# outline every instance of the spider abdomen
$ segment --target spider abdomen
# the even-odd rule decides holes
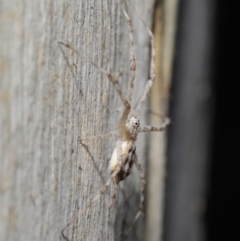
[[[120,169],[119,170],[113,178],[113,180],[117,183],[121,182],[120,181],[125,179],[131,172],[132,167],[133,163],[133,159],[135,154],[136,147],[133,141],[124,141],[118,140],[117,143],[116,147],[113,152],[110,163],[109,167],[111,175],[116,169]]]

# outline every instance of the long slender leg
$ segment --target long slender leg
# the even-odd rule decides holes
[[[73,217],[61,231],[61,234],[63,238],[67,241],[69,241],[64,232],[66,229],[68,227],[75,222],[76,219],[80,216],[95,202],[104,195],[111,183],[114,178],[119,172],[121,168],[119,167],[121,166],[117,166],[114,171],[111,175],[111,176],[108,180],[104,186],[100,191],[99,194],[89,201],[89,202],[86,207],[78,212],[78,214]]]
[[[151,40],[151,55],[150,70],[150,74],[149,72],[150,78],[146,84],[143,92],[140,98],[136,109],[138,113],[139,113],[143,105],[150,90],[152,86],[153,82],[155,78],[155,47],[154,36],[152,32],[148,27],[137,10],[135,6],[129,1],[136,14],[145,27],[149,36]]]
[[[134,157],[134,162],[137,168],[139,175],[141,183],[141,198],[140,200],[139,211],[143,212],[144,204],[144,194],[145,186],[146,182],[144,172],[141,166],[138,162],[138,159],[136,154]]]
[[[90,201],[84,209],[80,210],[80,212],[78,212],[78,214],[73,217],[61,231],[61,234],[64,239],[64,240],[69,241],[69,240],[64,233],[64,232],[70,225],[74,223],[76,219],[80,217],[90,206],[102,196],[104,195],[109,186],[111,182],[111,178],[109,178],[109,179],[106,183],[104,187],[100,190],[99,194],[92,199]]]
[[[125,238],[128,235],[135,223],[142,213],[143,216],[144,204],[144,194],[145,186],[146,182],[144,172],[141,166],[138,162],[138,160],[137,155],[134,155],[133,159],[139,174],[139,176],[141,183],[141,195],[139,208],[138,212],[135,217],[131,225],[127,231],[125,235]]]
[[[119,134],[116,132],[110,132],[108,133],[107,133],[99,135],[92,136],[86,137],[81,138],[80,141],[87,141],[92,140],[90,141],[94,140],[108,138],[115,137]]]
[[[141,127],[138,129],[138,133],[144,132],[159,131],[163,131],[170,123],[170,119],[166,117],[165,118],[165,119],[163,123],[162,122],[161,126],[157,127],[149,126]]]
[[[80,143],[84,148],[90,157],[94,166],[94,167],[97,171],[101,179],[103,184],[104,184],[104,180],[101,174],[101,171],[100,171],[98,166],[95,161],[93,156],[88,147],[88,146],[81,141],[80,142]]]
[[[65,53],[62,48],[61,45],[58,45],[60,49],[60,51],[61,51],[64,58],[71,71],[73,77],[74,75],[71,64],[70,64],[68,59],[66,55],[65,54]]]
[[[130,109],[130,105],[129,101],[125,98],[122,92],[118,83],[117,79],[119,76],[119,74],[115,75],[117,76],[112,76],[109,72],[100,67],[95,63],[86,57],[84,56],[78,51],[73,48],[69,45],[62,42],[58,42],[59,45],[62,45],[74,52],[80,56],[88,62],[94,66],[100,71],[107,76],[109,80],[113,85],[118,93],[125,107]]]
[[[113,206],[115,201],[118,189],[118,184],[113,181],[112,184],[113,182],[113,193],[111,197],[111,201],[109,207],[110,208]]]
[[[136,67],[135,54],[134,47],[133,32],[131,20],[123,6],[122,1],[120,0],[116,0],[122,11],[125,18],[126,18],[128,27],[128,32],[130,44],[130,73],[128,87],[127,96],[126,98],[129,104],[131,105],[132,96],[133,92],[134,83],[136,72]],[[126,104],[124,109],[123,109],[120,117],[118,123],[119,134],[124,138],[122,139],[128,139],[129,137],[129,131],[126,126],[125,124],[128,117],[129,113],[131,109],[131,106],[127,107]]]
[[[136,69],[135,52],[134,47],[133,30],[131,20],[123,6],[121,0],[117,0],[118,3],[127,21],[128,26],[128,30],[130,45],[130,73],[128,90],[127,95],[127,99],[131,104],[133,90],[134,86],[134,82],[136,73]]]

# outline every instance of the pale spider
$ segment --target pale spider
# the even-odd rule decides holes
[[[116,145],[111,158],[109,166],[110,177],[98,195],[91,199],[86,208],[82,210],[62,229],[61,233],[64,239],[69,240],[64,234],[64,230],[71,224],[88,208],[98,199],[103,196],[112,182],[114,188],[109,207],[110,209],[112,207],[116,198],[119,183],[130,175],[132,168],[134,162],[138,171],[141,182],[141,196],[139,210],[134,219],[131,226],[126,233],[128,233],[135,222],[143,212],[144,204],[145,176],[141,166],[138,162],[138,159],[136,153],[136,142],[138,133],[154,131],[163,131],[170,123],[170,119],[165,117],[163,123],[158,127],[149,126],[141,127],[138,117],[155,78],[155,61],[154,63],[155,56],[154,37],[152,32],[144,22],[134,7],[133,8],[146,29],[151,40],[151,55],[149,79],[146,84],[144,90],[139,99],[135,109],[132,108],[131,103],[135,78],[136,72],[136,66],[134,46],[132,23],[120,0],[116,0],[122,11],[126,19],[128,26],[128,32],[130,44],[130,74],[128,88],[126,98],[123,94],[118,82],[119,73],[113,76],[107,71],[103,69],[74,49],[70,45],[60,42],[59,43],[59,47],[63,53],[61,46],[64,46],[79,55],[98,69],[107,76],[109,80],[113,85],[122,101],[123,107],[120,111],[120,117],[118,121],[118,131],[91,137],[81,138],[81,142],[92,139],[96,139],[112,137],[117,137]]]

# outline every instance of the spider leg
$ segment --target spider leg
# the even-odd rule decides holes
[[[143,24],[146,29],[149,36],[151,40],[151,53],[150,68],[150,72],[149,74],[150,78],[147,82],[145,86],[144,90],[137,104],[137,109],[136,107],[137,113],[139,113],[144,103],[151,88],[154,80],[155,78],[155,47],[154,36],[152,32],[146,24],[139,13],[134,5],[129,1],[136,14],[140,20]]]
[[[135,154],[133,158],[135,164],[139,174],[139,176],[141,183],[141,195],[139,208],[138,212],[135,217],[131,225],[125,234],[125,238],[127,236],[133,227],[135,223],[142,213],[142,215],[144,215],[143,211],[144,207],[144,194],[145,186],[146,182],[144,172],[141,166],[138,161],[137,155]]]
[[[165,119],[163,123],[162,122],[161,126],[157,127],[150,126],[140,127],[139,126],[138,133],[145,132],[157,131],[161,131],[165,129],[166,129],[166,128],[170,123],[170,119],[166,117],[163,119]]]
[[[61,46],[62,45],[58,45],[59,48],[62,53],[63,56],[67,64],[71,71],[72,75],[73,77],[74,75],[71,64],[70,64],[68,59],[66,55]]]
[[[75,222],[75,220],[85,212],[88,208],[92,206],[92,204],[96,202],[97,200],[103,196],[109,187],[111,183],[113,178],[118,174],[121,168],[119,165],[118,167],[116,167],[110,178],[108,180],[104,186],[100,191],[99,194],[89,201],[89,202],[86,207],[78,212],[78,214],[73,217],[66,225],[61,231],[61,234],[63,238],[67,241],[69,241],[64,232],[66,229],[68,227]]]
[[[141,197],[140,201],[139,210],[141,212],[143,212],[144,204],[144,194],[145,186],[146,182],[144,172],[141,166],[138,161],[137,155],[135,154],[134,158],[134,162],[138,171],[140,180],[141,182]]]
[[[118,184],[117,183],[113,181],[112,184],[113,182],[113,188],[114,186],[113,191],[113,193],[111,197],[111,201],[109,207],[110,208],[113,206],[115,201],[118,189]]]
[[[115,76],[113,76],[107,71],[100,67],[95,63],[86,57],[84,56],[78,51],[73,48],[68,44],[66,44],[62,42],[58,42],[59,45],[62,45],[71,50],[75,53],[79,55],[82,58],[94,66],[100,71],[107,76],[110,82],[111,82],[118,93],[125,107],[130,109],[130,105],[129,102],[124,96],[122,92],[118,83],[117,78],[118,78],[120,74],[117,73]]]
[[[104,186],[100,191],[99,194],[89,201],[89,202],[86,207],[78,212],[78,214],[73,217],[66,225],[61,231],[61,234],[64,239],[64,240],[69,241],[69,240],[64,233],[64,232],[66,229],[67,228],[76,221],[76,219],[80,217],[89,207],[101,197],[103,196],[110,185],[112,180],[110,177]]]
[[[130,44],[130,69],[129,84],[127,94],[127,99],[131,104],[133,90],[135,77],[136,73],[136,69],[135,52],[134,47],[133,30],[131,20],[123,6],[121,0],[117,0],[118,3],[127,21],[128,28],[128,32]]]
[[[120,117],[118,123],[118,127],[120,136],[124,139],[128,139],[129,137],[129,131],[126,127],[125,123],[128,117],[129,113],[131,109],[130,103],[131,103],[133,91],[134,83],[136,72],[136,68],[135,53],[134,49],[133,30],[131,20],[123,6],[121,0],[116,0],[122,11],[124,16],[127,21],[128,28],[128,32],[130,44],[130,73],[128,87],[126,100],[128,101],[129,106],[125,105],[124,103],[125,108],[123,109]]]
[[[116,132],[110,132],[108,133],[107,133],[99,135],[92,136],[86,137],[81,138],[80,141],[84,141],[95,140],[108,138],[115,137],[119,134]]]

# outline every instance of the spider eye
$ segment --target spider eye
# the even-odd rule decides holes
[[[140,121],[138,119],[135,123],[135,126],[139,126],[140,125]]]

